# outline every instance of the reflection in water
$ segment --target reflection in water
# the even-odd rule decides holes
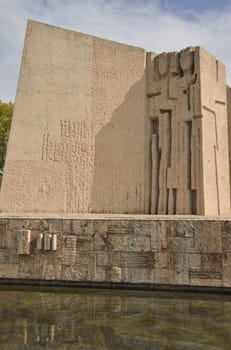
[[[89,350],[98,350],[108,349],[112,350],[133,349],[145,350],[172,349],[196,349],[211,350],[230,349],[231,339],[231,296],[217,296],[193,294],[123,291],[113,291],[81,289],[55,291],[51,289],[44,292],[38,291],[18,291],[0,290],[0,350],[45,349],[54,349],[71,350],[76,349]]]

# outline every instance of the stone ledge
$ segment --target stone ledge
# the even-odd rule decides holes
[[[54,292],[56,287],[73,288],[82,288],[103,289],[126,290],[156,291],[188,292],[191,293],[204,293],[231,295],[231,288],[229,287],[198,286],[176,285],[151,284],[141,283],[111,283],[103,282],[81,281],[50,280],[16,279],[0,278],[0,289],[6,289],[10,288],[10,290],[14,289],[33,288],[51,288]]]
[[[192,221],[190,220],[197,221],[231,221],[231,215],[223,216],[210,216],[188,215],[158,215],[128,214],[81,214],[75,213],[77,214],[55,213],[5,213],[1,212],[0,215],[0,219],[62,219],[60,220],[68,219],[75,220],[73,219],[80,220],[133,220],[138,221],[142,220],[149,221],[163,221],[161,220],[168,221],[170,220],[175,221]]]

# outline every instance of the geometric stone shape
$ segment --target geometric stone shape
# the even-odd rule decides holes
[[[22,255],[26,255],[30,254],[30,249],[31,235],[31,231],[29,230],[19,230],[18,235],[18,239],[17,250],[18,254]]]
[[[36,247],[38,250],[42,250],[43,248],[44,242],[44,238],[42,233],[40,233],[36,241]]]
[[[57,249],[57,235],[56,234],[52,234],[51,241],[51,249],[52,251],[56,251]]]
[[[108,239],[109,249],[113,251],[125,251],[127,250],[144,252],[145,251],[150,251],[150,236],[137,234],[131,234],[133,233],[129,234],[108,234]]]
[[[52,235],[48,233],[45,233],[44,236],[44,250],[51,250],[52,239]]]
[[[130,252],[122,252],[120,256],[120,263],[122,267],[135,267],[139,268],[142,267],[146,267],[147,269],[155,267],[154,266],[155,262],[154,258],[154,254],[151,252],[143,252],[145,253],[138,252],[134,252],[128,251]]]

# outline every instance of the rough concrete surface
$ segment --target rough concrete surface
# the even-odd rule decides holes
[[[12,125],[10,135],[1,193],[1,207],[3,211],[20,212],[98,212],[144,213],[144,194],[145,104],[145,53],[143,49],[117,43],[31,21],[29,20],[25,41]]]

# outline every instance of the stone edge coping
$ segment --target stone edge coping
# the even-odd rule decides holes
[[[179,292],[212,294],[216,294],[231,295],[231,287],[224,287],[189,285],[179,285],[157,284],[140,283],[114,282],[103,282],[81,281],[55,280],[29,279],[20,279],[4,278],[0,278],[0,290],[10,288],[11,291],[14,287],[19,290],[23,290],[23,288],[52,287],[56,292],[58,287],[62,287],[69,288],[85,288],[96,289],[103,290],[101,289],[124,290],[135,290],[146,291]]]
[[[231,215],[223,216],[208,216],[186,215],[158,215],[128,214],[66,214],[58,213],[60,214],[54,213],[0,213],[0,219],[59,219],[64,220],[62,219],[81,220],[120,220],[127,221],[125,220],[144,221],[189,221],[231,221]]]

